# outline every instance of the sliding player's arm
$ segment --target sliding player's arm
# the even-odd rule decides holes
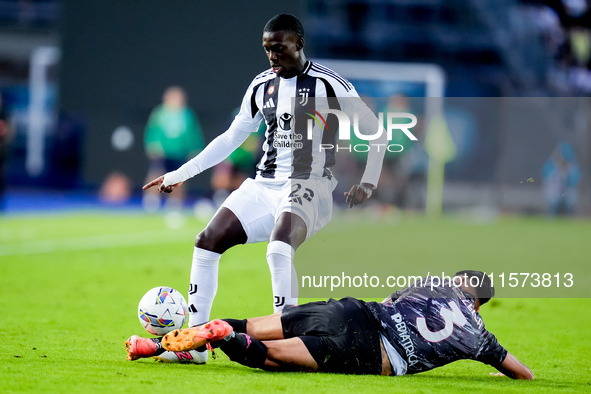
[[[483,334],[483,339],[475,357],[476,360],[492,366],[497,369],[501,373],[490,373],[494,376],[507,376],[513,379],[533,380],[534,376],[531,370],[514,356],[501,346],[495,336],[491,333],[486,331]]]
[[[531,370],[524,364],[520,361],[513,355],[508,352],[504,360],[500,365],[496,365],[495,368],[501,372],[499,373],[491,373],[491,375],[496,376],[507,376],[513,379],[533,380],[534,376]]]

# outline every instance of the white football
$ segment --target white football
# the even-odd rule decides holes
[[[162,336],[173,330],[182,328],[187,318],[187,304],[183,295],[173,288],[164,286],[160,286],[149,290],[141,299],[138,306],[138,316],[141,324],[150,334]]]

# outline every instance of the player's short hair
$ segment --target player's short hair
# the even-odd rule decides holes
[[[477,298],[480,300],[480,304],[482,305],[486,303],[495,296],[495,290],[490,279],[490,277],[483,272],[474,270],[463,270],[458,272],[453,276],[465,277],[467,278],[465,285],[474,289],[475,289]]]
[[[303,26],[297,17],[291,14],[284,13],[276,15],[267,22],[262,32],[269,32],[286,31],[291,33],[295,35],[300,39],[304,39],[304,30]]]

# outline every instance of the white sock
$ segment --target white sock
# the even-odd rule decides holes
[[[274,299],[274,312],[281,311],[286,305],[297,305],[298,299],[298,290],[297,275],[293,263],[294,249],[287,243],[280,241],[273,241],[268,243],[267,252],[267,261],[270,269],[272,282],[272,287]]]
[[[189,328],[209,321],[212,305],[217,291],[218,279],[218,267],[221,254],[195,247],[194,249],[192,265],[190,277],[190,288],[188,296],[189,314]]]

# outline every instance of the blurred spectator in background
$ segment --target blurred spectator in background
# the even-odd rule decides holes
[[[5,202],[5,196],[7,184],[7,166],[9,149],[12,138],[12,134],[6,113],[2,102],[2,98],[0,94],[0,212],[4,210]]]
[[[213,168],[213,172],[211,180],[211,186],[213,190],[213,203],[217,209],[223,203],[230,193],[238,188],[246,178],[256,176],[256,166],[262,155],[260,135],[264,135],[266,128],[266,123],[262,120],[256,133],[251,133],[245,142],[238,148],[225,160]],[[236,108],[232,114],[231,121],[239,112],[240,108]]]
[[[222,204],[232,191],[236,190],[242,183],[246,179],[255,175],[256,164],[260,158],[262,152],[259,148],[260,142],[256,134],[252,133],[242,145],[238,148],[225,160],[221,163],[215,166],[211,180],[211,184],[214,191],[213,202],[217,208]],[[263,121],[263,127],[267,128]]]
[[[399,153],[394,146],[391,150],[387,150],[384,157],[384,163],[380,180],[381,187],[376,196],[382,203],[402,208],[406,207],[406,190],[408,179],[408,174],[407,169],[402,164],[403,158],[414,145],[414,141],[409,140],[406,135],[400,132],[396,132],[392,134],[392,138],[389,143],[391,145],[398,145],[400,149]],[[407,113],[411,112],[410,103],[408,97],[402,94],[397,94],[390,97],[386,105],[382,110],[384,114],[384,126],[387,131],[387,113]],[[408,118],[398,119],[394,118],[392,122],[402,124],[410,122]]]
[[[559,215],[569,215],[573,213],[576,207],[578,195],[577,187],[580,180],[581,174],[580,168],[576,162],[575,152],[571,145],[565,142],[560,142],[546,161],[542,170],[542,175],[544,186],[544,191],[548,206],[549,212],[552,216]]]
[[[404,208],[408,206],[407,186],[409,179],[412,164],[404,159],[407,154],[413,150],[416,143],[408,139],[406,135],[400,132],[393,132],[392,138],[389,142],[390,149],[386,151],[380,179],[380,189],[374,192],[374,198],[382,204],[382,208],[388,209],[393,207]],[[395,94],[382,103],[371,103],[367,97],[363,98],[367,105],[371,108],[383,113],[384,130],[387,130],[387,113],[412,113],[409,98],[403,94]],[[365,165],[367,153],[361,150],[352,150],[352,153],[357,163],[357,172],[362,173]],[[369,142],[360,139],[353,132],[352,137],[353,145],[365,145]],[[408,118],[394,118],[392,122],[402,124],[411,122]]]
[[[114,171],[108,175],[99,192],[99,197],[101,201],[110,204],[122,204],[126,202],[130,199],[132,191],[131,181],[122,173],[118,171]]]
[[[163,96],[163,103],[154,109],[149,118],[145,133],[145,150],[150,163],[147,179],[148,181],[168,172],[176,170],[189,158],[193,157],[203,149],[204,143],[201,127],[195,114],[186,104],[187,100],[186,95],[182,88],[173,86],[166,89]],[[156,212],[160,207],[161,194],[153,187],[145,192],[142,202],[143,208],[150,212]],[[178,212],[182,207],[186,193],[184,187],[180,187],[174,195],[168,195],[167,206],[171,211]]]

